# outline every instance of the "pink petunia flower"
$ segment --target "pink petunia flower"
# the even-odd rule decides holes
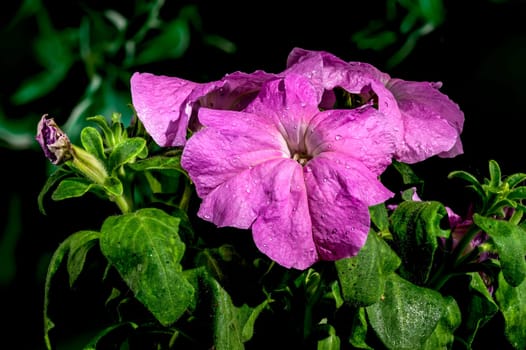
[[[291,73],[279,79],[272,79],[265,82],[256,98],[242,111],[219,110],[200,107],[198,118],[203,127],[189,139],[183,151],[181,163],[195,183],[197,194],[203,199],[197,215],[221,227],[228,226],[251,230],[257,248],[282,266],[304,270],[319,260],[335,260],[356,255],[365,243],[370,226],[369,207],[391,198],[392,194],[377,178],[391,162],[397,138],[393,123],[369,104],[353,109],[320,111],[321,96],[315,84],[304,76]]]

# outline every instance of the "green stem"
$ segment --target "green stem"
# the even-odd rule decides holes
[[[116,203],[117,207],[118,206],[122,213],[123,214],[129,213],[131,210],[131,206],[127,200],[124,195],[120,195],[112,198],[112,201]]]
[[[453,252],[452,258],[453,266],[457,267],[463,262],[462,255],[465,249],[479,232],[481,231],[479,227],[473,224],[459,242],[457,246]]]
[[[190,199],[193,192],[193,188],[191,185],[190,181],[186,180],[185,179],[185,184],[183,193],[181,199],[179,203],[179,208],[184,211],[187,212],[188,210]]]

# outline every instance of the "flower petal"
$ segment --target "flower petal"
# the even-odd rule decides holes
[[[365,243],[370,227],[370,219],[368,207],[385,201],[393,196],[392,192],[385,188],[373,173],[360,163],[349,157],[333,152],[325,152],[310,161],[305,168],[305,181],[307,190],[313,230],[313,236],[321,260],[335,260],[356,255]]]
[[[391,92],[384,86],[390,77],[369,64],[360,62],[347,62],[327,52],[321,51],[312,51],[296,48],[288,56],[286,74],[294,73],[303,75],[307,77],[312,81],[314,85],[326,90],[332,90],[337,87],[342,88],[351,93],[357,94],[374,92],[378,99],[378,108],[383,114],[394,117],[395,119],[400,117],[395,98]]]
[[[396,149],[398,137],[397,122],[391,118],[384,115],[374,108],[369,106],[364,106],[360,108],[349,110],[330,110],[319,113],[311,122],[306,132],[307,144],[308,151],[314,155],[324,152],[339,152],[355,159],[368,167],[370,171],[377,175],[381,174],[391,162],[392,156]]]
[[[184,113],[183,103],[188,96],[199,84],[179,78],[155,75],[148,73],[134,73],[131,78],[131,91],[132,103],[139,118],[147,131],[158,145],[163,146],[174,146],[183,145],[186,141],[186,135],[189,119],[189,115]]]
[[[207,195],[218,186],[235,177],[242,172],[270,159],[281,158],[290,158],[286,143],[279,131],[273,126],[272,122],[258,115],[241,112],[215,110],[201,107],[199,117],[205,127],[193,135],[188,141],[183,151],[181,162],[182,167],[187,170],[195,184],[198,195],[202,197]]]
[[[303,270],[309,267],[319,259],[312,235],[312,228],[302,167],[295,161],[288,159],[270,161],[258,167],[257,171],[259,172],[264,191],[267,197],[267,203],[261,209],[252,227],[254,240],[259,250],[284,267]]]
[[[296,145],[300,143],[304,136],[305,127],[313,116],[318,112],[319,97],[314,87],[309,80],[300,75],[290,74],[280,79],[268,81],[263,85],[259,95],[246,109],[246,111],[265,116],[273,121],[276,127],[283,135],[289,145]]]
[[[187,128],[194,130],[199,129],[199,122],[194,120],[200,107],[206,107],[218,109],[241,110],[254,98],[263,82],[276,76],[259,70],[252,73],[237,72],[225,75],[221,80],[204,83],[197,83],[175,77],[159,76],[148,73],[134,73],[131,78],[131,86],[132,102],[139,118],[156,143],[162,146],[180,146],[186,143]]]
[[[396,99],[404,120],[405,131],[404,140],[397,154],[397,160],[408,163],[415,163],[438,154],[444,157],[453,157],[463,152],[460,137],[463,127],[464,115],[457,104],[452,101],[444,94],[439,91],[442,83],[413,82],[396,79],[391,79],[387,86],[393,93]]]

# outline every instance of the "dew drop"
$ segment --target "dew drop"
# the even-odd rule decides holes
[[[336,141],[338,141],[342,139],[342,136],[340,135],[336,135],[335,138]]]

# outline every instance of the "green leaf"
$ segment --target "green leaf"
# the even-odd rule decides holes
[[[161,32],[146,43],[141,49],[139,54],[136,59],[135,64],[141,65],[159,61],[165,59],[173,59],[181,57],[186,51],[189,45],[190,31],[187,21],[179,18],[177,18],[163,26]]]
[[[240,309],[240,321],[242,326],[241,337],[242,342],[246,342],[253,338],[254,330],[255,323],[258,317],[261,313],[272,301],[272,299],[266,299],[260,304],[253,308],[245,304],[244,303]]]
[[[448,313],[449,299],[444,299],[439,292],[429,289],[417,286],[393,273],[387,279],[383,298],[375,304],[366,307],[367,315],[372,327],[385,346],[389,349],[405,350],[425,349],[426,343],[433,333],[442,317]]]
[[[406,185],[419,185],[423,184],[423,180],[419,178],[416,174],[412,169],[410,165],[396,161],[393,161],[392,166],[399,172],[402,177],[403,183]]]
[[[66,169],[64,165],[62,165],[55,170],[47,179],[46,182],[41,190],[38,195],[37,202],[38,200],[38,206],[40,211],[43,215],[47,215],[46,214],[43,203],[45,196],[52,187],[59,181],[65,177],[74,173],[70,170]]]
[[[207,274],[206,282],[212,294],[214,329],[213,333],[214,339],[214,348],[218,350],[240,350],[244,349],[242,331],[243,326],[239,320],[239,311],[234,305],[229,295],[216,280]]]
[[[438,237],[449,237],[450,230],[441,230],[440,225],[442,220],[447,217],[447,212],[445,208],[441,203],[433,201],[403,201],[391,215],[391,232],[393,236],[393,246],[403,262],[399,272],[401,276],[417,284],[422,285],[428,280],[433,263],[435,252],[438,246]]]
[[[507,196],[508,199],[513,200],[521,200],[526,199],[526,186],[518,186],[520,187],[513,188],[509,193]]]
[[[458,305],[454,298],[447,296],[443,298],[443,313],[434,331],[426,342],[424,348],[428,350],[443,349],[451,349],[455,339],[455,331],[461,323],[462,318],[460,310]]]
[[[86,117],[87,121],[91,121],[97,123],[103,132],[107,143],[110,148],[113,148],[115,145],[113,133],[110,127],[106,118],[102,115],[97,115],[90,117],[87,118]]]
[[[122,323],[113,324],[105,328],[100,332],[94,338],[90,340],[89,344],[83,347],[82,350],[96,350],[101,349],[101,344],[104,344],[105,340],[109,342],[108,338],[112,337],[115,333],[119,333],[119,338],[122,338],[120,343],[123,343],[125,339],[124,338],[139,327],[136,323],[130,322],[120,322]],[[117,345],[119,344],[115,338],[111,338],[111,345]]]
[[[498,277],[498,287],[495,293],[495,297],[500,308],[500,310],[504,318],[505,330],[505,334],[511,345],[516,349],[526,349],[526,281],[522,281],[518,286],[514,287],[508,283],[503,273],[500,273]]]
[[[43,311],[44,323],[44,339],[46,344],[46,348],[49,350],[53,349],[50,339],[49,334],[50,330],[54,328],[54,324],[48,315],[49,300],[49,296],[51,288],[51,283],[52,279],[58,270],[63,260],[66,255],[69,248],[69,243],[67,240],[62,243],[59,246],[54,252],[49,263],[46,278],[44,292],[44,307]]]
[[[468,182],[469,183],[469,187],[473,189],[481,199],[484,199],[486,196],[485,192],[482,186],[477,178],[469,173],[465,171],[454,171],[449,173],[448,178],[449,179],[457,178]]]
[[[366,316],[366,312],[364,307],[360,307],[357,312],[353,313],[353,317],[351,329],[351,335],[349,341],[354,348],[360,349],[373,350],[373,348],[367,345],[366,341],[368,328],[368,324]]]
[[[132,169],[138,171],[165,170],[175,170],[180,172],[186,174],[186,171],[181,167],[180,160],[180,154],[175,156],[154,156],[147,158],[143,160],[137,160],[136,162],[129,164]]]
[[[49,301],[50,300],[49,296],[51,289],[51,283],[54,277],[61,265],[68,252],[71,254],[71,247],[75,249],[74,255],[78,253],[79,241],[89,237],[94,233],[86,231],[84,232],[80,232],[72,235],[65,239],[54,252],[50,260],[47,271],[44,292],[43,314],[44,320],[44,341],[48,350],[52,350],[49,334],[50,330],[54,328],[54,324],[48,315]],[[74,273],[76,274],[81,271],[79,270],[80,266],[76,265]],[[72,258],[77,260],[78,257]]]
[[[389,218],[387,209],[384,202],[379,204],[374,206],[369,207],[370,214],[371,218],[371,222],[377,227],[380,232],[389,232]]]
[[[437,27],[443,22],[445,17],[444,12],[443,0],[419,0],[420,11],[425,21],[433,25],[433,27]]]
[[[516,173],[506,177],[505,182],[508,184],[509,188],[513,188],[520,183],[524,181],[526,181],[526,173]]]
[[[102,160],[107,159],[104,150],[103,141],[101,136],[98,130],[93,127],[87,126],[82,129],[81,134],[81,141],[83,146],[85,150],[99,159]]]
[[[500,188],[501,180],[501,176],[502,176],[500,168],[497,162],[493,160],[490,160],[489,163],[490,183],[490,187],[496,189]]]
[[[52,194],[52,199],[56,201],[83,196],[86,193],[92,188],[93,184],[90,180],[83,178],[69,178],[71,179],[66,179],[59,183],[59,184],[55,190]]]
[[[335,262],[338,275],[344,300],[354,306],[365,306],[373,304],[379,300],[384,291],[385,279],[390,274],[400,265],[400,260],[388,245],[379,237],[374,233],[370,231],[365,245],[355,257],[341,259]]]
[[[494,301],[479,273],[475,272],[476,273],[469,273],[470,282],[469,287],[469,299],[466,311],[468,313],[463,315],[462,329],[460,330],[466,343],[471,344],[475,338],[478,330],[482,328],[496,313],[499,309],[497,305]]]
[[[137,156],[141,153],[146,146],[146,140],[140,137],[137,137],[124,140],[120,143],[111,151],[108,162],[108,167],[111,172],[115,171],[116,169],[124,164],[134,161]]]
[[[123,185],[120,179],[114,176],[109,176],[106,180],[103,187],[106,191],[115,196],[121,196],[123,193]]]
[[[145,208],[132,213],[107,218],[103,224],[101,232],[100,244],[102,252],[115,267],[123,279],[134,293],[136,298],[145,305],[161,324],[166,326],[175,322],[185,311],[191,303],[194,297],[194,289],[182,272],[181,260],[184,254],[185,246],[178,234],[180,220],[167,214],[161,210],[153,208]]]
[[[522,283],[526,276],[526,259],[525,261],[526,249],[523,238],[526,233],[526,231],[519,226],[513,224],[507,221],[489,218],[477,214],[473,215],[474,223],[489,235],[489,241],[494,244],[498,254],[498,258],[501,264],[503,275],[507,282],[512,286],[517,286]]]
[[[87,254],[92,247],[98,242],[99,237],[99,233],[95,231],[84,230],[75,233],[69,237],[69,251],[67,263],[67,268],[69,276],[69,282],[71,288],[83,269]]]
[[[317,350],[340,350],[340,338],[337,336],[335,328],[332,325],[326,324],[326,328],[328,328],[328,332],[329,334],[326,338],[319,340],[317,344]]]

